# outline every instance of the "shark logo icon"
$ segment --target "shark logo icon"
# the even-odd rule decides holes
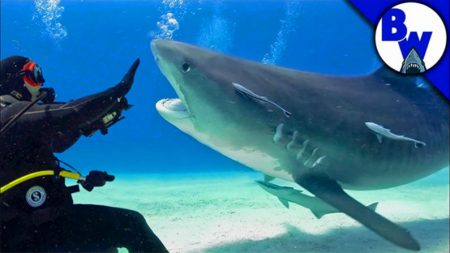
[[[395,6],[388,10],[379,20],[375,33],[375,42],[378,53],[382,60],[391,68],[401,73],[410,75],[423,73],[431,68],[438,63],[444,53],[446,47],[447,37],[445,25],[439,15],[431,8],[423,4],[410,2],[406,2]]]
[[[415,48],[412,48],[403,62],[401,67],[400,72],[404,74],[417,74],[425,72],[426,70],[425,64],[423,60],[419,55]]]

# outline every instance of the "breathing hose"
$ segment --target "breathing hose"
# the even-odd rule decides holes
[[[4,193],[10,189],[22,183],[38,177],[49,176],[54,176],[56,172],[53,170],[42,170],[44,171],[39,171],[28,174],[14,180],[10,182],[5,185],[0,187],[0,195]],[[86,179],[80,175],[80,174],[64,170],[63,170],[58,173],[58,176],[71,179],[84,181]]]

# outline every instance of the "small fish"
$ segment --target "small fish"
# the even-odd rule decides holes
[[[409,141],[414,143],[415,148],[422,147],[426,146],[426,143],[418,140],[401,135],[398,135],[391,132],[391,130],[384,127],[378,124],[371,122],[365,122],[365,124],[369,129],[375,133],[377,137],[379,142],[382,143],[382,137],[385,137],[389,139],[404,141]]]
[[[232,84],[236,90],[242,94],[247,96],[257,101],[262,102],[268,103],[280,109],[284,114],[287,118],[288,118],[293,114],[276,103],[263,96],[257,94],[246,88],[240,84],[236,83],[233,82]]]
[[[337,213],[341,212],[337,209],[324,202],[320,199],[310,195],[303,194],[301,190],[298,190],[291,187],[281,186],[271,183],[267,181],[255,181],[262,189],[278,198],[281,203],[288,209],[290,205],[289,203],[293,203],[301,206],[306,208],[310,210],[316,218],[320,219],[322,216],[333,213]],[[377,208],[378,202],[376,202],[366,206],[373,211]]]

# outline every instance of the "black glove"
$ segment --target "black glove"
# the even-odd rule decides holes
[[[130,68],[119,83],[115,86],[107,91],[114,95],[117,100],[113,107],[104,115],[103,115],[95,122],[84,125],[81,129],[81,133],[85,136],[91,136],[99,129],[103,135],[108,134],[108,128],[124,118],[121,114],[123,110],[127,110],[132,107],[128,102],[125,96],[129,91],[134,81],[134,77],[137,69],[140,63],[140,59],[137,59]]]
[[[117,94],[121,94],[118,96],[123,97],[129,92],[134,81],[134,77],[137,69],[140,63],[140,59],[138,57],[127,72],[122,79],[119,84],[114,87],[113,88]]]
[[[52,88],[41,88],[40,87],[39,92],[45,92],[47,93],[46,97],[41,100],[44,104],[54,103],[56,97],[55,90]]]
[[[79,181],[83,187],[85,189],[90,192],[91,191],[92,191],[94,187],[99,187],[105,185],[106,182],[110,182],[114,180],[116,178],[112,175],[110,175],[106,172],[96,171],[91,171],[88,175],[84,181]]]
[[[81,131],[84,136],[90,136],[98,130],[104,135],[108,133],[108,128],[125,118],[122,115],[122,111],[127,110],[132,107],[124,96],[109,110],[106,114],[96,121],[85,126]]]

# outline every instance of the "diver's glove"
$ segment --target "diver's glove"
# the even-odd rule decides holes
[[[106,135],[108,132],[108,128],[126,117],[122,116],[122,112],[123,110],[127,110],[132,107],[131,106],[125,97],[124,97],[120,99],[119,100],[115,105],[106,115],[102,117],[100,121],[98,122],[99,126],[98,128],[103,135]]]
[[[119,97],[124,97],[129,91],[134,81],[134,77],[137,69],[140,63],[140,59],[139,58],[134,61],[134,62],[128,71],[124,76],[118,85],[117,85],[113,88],[112,89],[119,94],[120,94]]]
[[[105,136],[108,132],[108,128],[125,118],[122,114],[122,111],[127,110],[133,106],[130,105],[125,97],[121,97],[117,102],[106,114],[96,121],[90,124],[86,125],[82,130],[83,135],[90,136],[94,134],[98,129]]]
[[[52,88],[40,88],[39,91],[40,93],[45,92],[47,93],[45,97],[42,100],[41,98],[42,103],[46,104],[53,103],[55,101],[56,95],[55,90]]]
[[[95,121],[91,123],[84,124],[81,128],[81,133],[85,136],[90,136],[94,134],[99,129],[103,135],[107,134],[109,127],[116,123],[124,118],[121,114],[123,110],[127,110],[132,107],[128,102],[125,96],[129,91],[134,81],[134,77],[137,69],[140,63],[140,59],[137,59],[130,68],[119,83],[115,87],[111,88],[106,91],[108,98],[114,98],[115,102],[108,112],[107,112]]]
[[[95,171],[90,171],[90,172],[83,181],[79,180],[78,182],[83,186],[83,188],[90,192],[91,191],[92,191],[94,187],[98,187],[102,186],[106,184],[106,182],[110,182],[114,180],[116,178],[112,175],[110,175],[106,172],[98,171],[93,170]]]

